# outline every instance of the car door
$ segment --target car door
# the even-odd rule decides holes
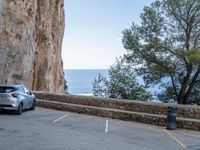
[[[20,98],[20,99],[23,103],[23,107],[25,110],[28,106],[28,102],[27,98],[28,100],[27,94],[26,94],[24,89],[23,86],[19,86],[18,88],[20,92],[20,96],[19,94]]]
[[[24,86],[23,87],[23,88],[25,92],[26,98],[25,102],[26,100],[26,109],[28,109],[32,106],[33,102],[33,99],[31,94],[29,90]]]

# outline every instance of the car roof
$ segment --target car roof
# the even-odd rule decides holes
[[[22,84],[0,84],[0,87],[15,87],[24,86]]]

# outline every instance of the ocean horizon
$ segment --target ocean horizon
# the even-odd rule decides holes
[[[108,78],[108,69],[65,69],[64,71],[64,75],[66,82],[67,80],[68,91],[70,94],[79,95],[92,96],[93,94],[92,87],[92,83],[93,83],[95,78],[97,78],[99,73]]]
[[[66,82],[67,80],[68,92],[69,94],[87,96],[93,96],[93,92],[92,90],[93,86],[92,83],[93,83],[95,78],[97,78],[99,73],[101,74],[108,79],[109,78],[108,71],[110,69],[65,69],[64,71],[64,75]],[[159,89],[159,85],[156,86],[151,88],[149,88],[146,90],[152,94],[153,94],[161,92],[161,89]],[[140,84],[143,84],[141,77],[137,77],[138,81]],[[157,97],[153,96],[153,97],[157,103],[158,100]]]

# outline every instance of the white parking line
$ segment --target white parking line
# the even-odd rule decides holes
[[[108,120],[106,120],[105,129],[105,133],[109,132],[108,131]]]
[[[163,130],[166,134],[167,132],[167,135],[173,139],[181,146],[185,149],[187,148],[187,146],[183,144],[183,143],[170,133],[166,130],[164,128]]]
[[[67,114],[53,121],[52,123],[55,123],[61,120],[69,115],[70,114]]]

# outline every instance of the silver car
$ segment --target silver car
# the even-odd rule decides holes
[[[5,110],[13,110],[17,113],[15,114],[21,115],[24,109],[29,109],[33,110],[35,109],[36,99],[33,93],[27,89],[24,85],[0,85],[0,109]]]

